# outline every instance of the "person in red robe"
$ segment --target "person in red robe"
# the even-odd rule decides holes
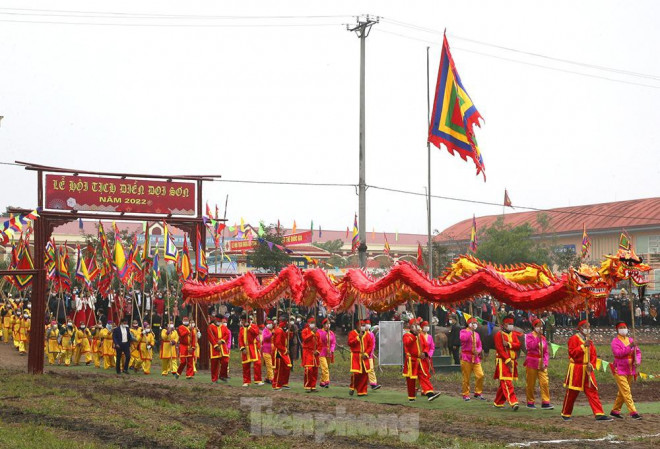
[[[307,393],[316,392],[316,386],[318,378],[318,372],[320,364],[320,360],[319,356],[321,347],[320,343],[320,339],[316,325],[316,321],[314,317],[307,319],[307,324],[302,332],[302,361],[301,365],[304,370],[304,388]]]
[[[289,389],[289,376],[292,365],[289,353],[289,333],[290,325],[287,320],[286,316],[280,316],[278,327],[274,330],[272,338],[272,351],[271,355],[274,363],[274,377],[272,383],[273,390]]]
[[[351,331],[348,336],[348,343],[351,353],[351,366],[350,364],[351,380],[349,393],[352,397],[356,390],[359,397],[368,395],[368,372],[371,368],[371,360],[369,355],[375,343],[371,334],[366,332],[366,324],[368,320],[358,322],[358,328]]]
[[[596,420],[603,421],[610,421],[614,419],[604,414],[603,408],[598,393],[598,389],[594,372],[597,362],[597,354],[593,342],[589,339],[590,331],[590,326],[587,320],[578,322],[578,333],[569,338],[568,345],[569,366],[564,383],[566,390],[561,415],[565,421],[571,420],[574,403],[580,391],[584,391]]]
[[[190,328],[190,321],[188,317],[183,317],[182,324],[176,329],[179,337],[179,355],[180,363],[175,377],[178,379],[183,372],[184,368],[186,371],[186,379],[192,379],[195,373],[195,369],[194,365],[195,361],[195,352],[197,344],[197,338],[196,329]]]
[[[220,319],[220,335],[219,339],[220,347],[220,366],[219,379],[225,383],[229,378],[228,368],[230,359],[231,341],[232,340],[231,333],[228,327],[228,320],[225,316]]]
[[[409,402],[416,401],[416,384],[418,379],[423,394],[427,397],[428,401],[432,401],[439,397],[440,393],[436,393],[430,380],[431,373],[430,370],[428,341],[425,336],[420,335],[420,320],[414,318],[409,321],[409,332],[403,335],[404,359],[403,375],[406,379]]]
[[[246,314],[241,317],[241,326],[239,330],[239,348],[241,352],[242,359],[243,381],[243,387],[247,387],[251,384],[250,373],[251,367],[254,366],[254,380],[257,385],[264,385],[261,376],[261,369],[258,337],[259,339],[260,332],[257,325],[256,326]]]
[[[213,383],[217,383],[219,378],[221,350],[222,343],[220,342],[221,336],[221,330],[220,318],[216,316],[211,317],[211,322],[207,327],[207,335],[209,343],[210,351],[209,350],[211,381]]]
[[[517,411],[519,407],[512,380],[518,380],[517,359],[521,347],[519,338],[522,334],[513,330],[514,328],[514,321],[513,317],[506,317],[503,321],[503,329],[496,333],[494,337],[494,344],[496,352],[496,362],[494,378],[499,380],[499,385],[494,402],[494,406],[500,408],[508,401],[513,411]]]

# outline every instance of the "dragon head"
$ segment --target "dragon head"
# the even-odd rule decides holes
[[[626,250],[624,249],[619,249],[616,255],[606,255],[604,260],[601,265],[599,272],[602,278],[612,287],[616,286],[619,281],[630,279],[637,286],[642,286],[648,284],[648,279],[645,275],[652,269],[649,265],[644,263],[642,258],[635,253],[633,249]]]
[[[571,267],[570,266],[568,276],[569,284],[574,292],[580,296],[592,299],[601,299],[607,297],[611,289],[607,282],[602,278],[596,267],[583,264],[578,269]]]

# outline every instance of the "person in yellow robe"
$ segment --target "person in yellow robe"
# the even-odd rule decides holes
[[[90,364],[92,360],[91,347],[90,341],[92,337],[90,330],[85,326],[84,322],[80,322],[75,334],[75,346],[73,364],[77,366],[80,362],[81,356],[84,356],[86,365]]]
[[[91,333],[92,338],[91,343],[91,353],[92,359],[96,368],[100,368],[100,363],[103,358],[102,342],[101,341],[100,335],[103,328],[101,324],[99,323],[92,328]]]
[[[131,357],[129,363],[129,367],[132,367],[136,373],[141,367],[141,361],[139,345],[141,339],[142,333],[142,329],[139,325],[137,320],[132,320],[132,326],[130,330],[133,339],[130,344],[130,353]]]
[[[62,351],[60,356],[65,366],[70,366],[74,351],[76,346],[75,335],[77,331],[71,320],[68,320],[66,326],[61,330],[60,335],[60,342]]]
[[[50,365],[56,365],[56,360],[59,365],[59,357],[61,349],[60,350],[59,338],[60,334],[59,329],[55,320],[53,320],[50,325],[46,330],[45,336],[47,348],[48,361]]]
[[[17,351],[19,351],[20,341],[20,330],[22,318],[20,310],[16,310],[12,320],[12,337],[14,346]]]
[[[178,367],[177,358],[177,346],[179,338],[173,323],[169,323],[167,327],[161,331],[160,352],[160,356],[162,368],[162,375],[166,376],[169,374],[176,375]]]
[[[100,333],[104,364],[103,365],[104,369],[114,368],[116,355],[114,346],[112,333],[113,325],[112,321],[108,321],[106,328],[102,329]]]
[[[150,326],[148,322],[144,322],[143,329],[139,344],[139,350],[142,368],[145,375],[149,375],[151,371],[151,365],[153,357],[153,347],[155,344],[155,335],[151,330]]]
[[[8,301],[4,307],[4,313],[2,316],[2,322],[3,340],[5,344],[9,344],[10,340],[12,324],[13,312],[12,314],[13,309],[10,303]]]
[[[23,313],[23,317],[20,322],[19,329],[19,354],[24,355],[28,352],[29,346],[29,336],[31,324],[31,321],[29,313],[26,309]]]

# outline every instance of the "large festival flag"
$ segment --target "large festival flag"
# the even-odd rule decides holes
[[[101,264],[100,272],[97,287],[98,290],[101,295],[107,295],[111,288],[112,280],[112,266],[110,260],[103,258]]]
[[[180,258],[180,269],[181,275],[184,280],[189,280],[192,276],[192,269],[189,255],[189,251],[187,241],[187,234],[184,234],[184,240],[182,254]]]
[[[77,255],[76,265],[75,278],[82,284],[88,281],[87,271],[85,262],[82,256],[81,250],[79,245],[77,245],[76,250],[76,257]]]
[[[478,244],[477,237],[476,219],[473,213],[473,218],[471,230],[471,235],[469,249],[474,253],[476,253]]]
[[[57,268],[57,277],[60,290],[64,290],[71,291],[71,282],[69,268],[69,259],[68,254],[66,248],[66,241],[64,245],[60,245],[59,250],[57,255],[58,259]]]
[[[159,261],[158,254],[159,250],[158,245],[156,245],[155,252],[152,259],[153,261],[151,272],[152,276],[153,288],[154,291],[157,290],[160,277],[159,265]]]
[[[583,232],[581,250],[581,258],[584,259],[587,257],[591,246],[591,240],[588,235],[586,229],[586,224],[583,223]]]
[[[86,263],[88,278],[90,282],[94,280],[100,273],[100,269],[98,267],[96,260],[96,250],[91,251],[93,249],[88,248],[89,257]]]
[[[208,201],[206,203],[206,214],[209,218],[213,218],[213,216],[211,212],[211,210],[209,206]]]
[[[511,200],[508,194],[508,192],[506,188],[504,194],[504,199],[503,204],[505,207],[509,207],[513,208]]]
[[[56,269],[56,251],[55,246],[54,239],[50,239],[46,245],[45,254],[44,256],[45,260],[45,267],[47,271],[47,279],[51,280],[54,278]]]
[[[388,255],[390,254],[391,249],[385,232],[383,233],[385,241],[384,248],[384,253]]]
[[[206,259],[206,255],[204,250],[199,228],[197,228],[197,237],[196,260],[196,266],[197,276],[198,280],[206,280],[208,273],[208,265]]]
[[[352,244],[351,251],[354,253],[359,246],[360,245],[357,218],[357,214],[355,214],[354,221],[352,239]]]
[[[25,270],[34,269],[33,261],[29,251],[29,237],[30,231],[28,228],[25,238],[21,238],[16,248],[13,248],[17,251],[16,258],[16,263],[14,268],[18,270]],[[31,284],[33,279],[33,275],[15,275],[10,278],[10,280],[19,290],[23,290]]]
[[[127,260],[123,246],[121,242],[121,236],[115,222],[111,225],[113,226],[115,240],[114,251],[114,263],[116,270],[117,275],[119,279],[123,284],[127,284],[129,280],[130,264]]]
[[[428,141],[438,147],[443,143],[452,156],[456,150],[463,160],[472,159],[477,167],[477,175],[481,172],[486,180],[484,163],[473,130],[474,125],[480,126],[479,121],[481,117],[465,89],[455,66],[449,47],[445,34],[443,44],[438,75],[433,109],[429,130]]]
[[[144,249],[138,244],[137,237],[137,233],[134,236],[133,248],[131,258],[131,270],[134,277],[134,281],[141,283],[144,281],[144,260],[142,250]],[[146,241],[146,234],[145,239]]]
[[[101,245],[102,251],[102,257],[108,260],[112,260],[112,256],[111,251],[109,246],[109,242],[103,226],[101,222],[99,221],[98,233],[98,237]]]
[[[165,236],[164,237],[164,259],[168,262],[172,262],[176,264],[178,257],[178,250],[175,245],[169,232],[167,224],[163,222]]]
[[[619,248],[628,251],[631,249],[631,242],[630,237],[627,231],[623,230],[620,236],[619,247]]]

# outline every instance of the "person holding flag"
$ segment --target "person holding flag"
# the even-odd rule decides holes
[[[566,391],[561,414],[564,421],[570,421],[575,401],[580,391],[584,391],[596,419],[600,421],[610,421],[614,419],[604,414],[598,391],[594,370],[598,359],[595,346],[589,337],[590,333],[590,325],[587,320],[583,320],[578,323],[578,333],[569,338],[568,343],[569,365],[564,384]]]
[[[160,373],[164,376],[170,375],[170,373],[176,377],[178,375],[177,348],[179,340],[178,332],[176,330],[173,322],[169,322],[166,327],[161,330],[160,347],[160,355],[162,372]]]
[[[611,370],[618,387],[618,393],[611,411],[609,415],[622,420],[621,408],[625,402],[630,416],[634,420],[642,420],[641,416],[637,411],[632,397],[631,390],[633,379],[637,377],[637,368],[641,363],[641,352],[634,339],[628,336],[628,328],[626,322],[620,322],[616,324],[617,336],[611,341],[611,347],[614,358],[614,362],[610,366]]]
[[[139,341],[139,350],[142,369],[145,375],[149,375],[151,371],[151,365],[153,357],[153,348],[155,344],[155,336],[151,329],[150,323],[144,320],[142,334]]]
[[[527,408],[536,409],[534,396],[535,392],[536,381],[538,378],[542,402],[541,408],[544,410],[550,410],[555,409],[550,402],[548,375],[549,350],[546,338],[543,335],[543,322],[537,318],[532,321],[533,331],[525,335],[525,344],[527,351],[527,355],[524,364],[526,368],[526,390]]]
[[[322,323],[323,328],[319,331],[319,335],[321,347],[319,360],[321,369],[321,374],[320,387],[329,388],[330,380],[329,364],[334,363],[334,354],[336,346],[336,340],[335,333],[330,330],[330,321],[326,317]]]

